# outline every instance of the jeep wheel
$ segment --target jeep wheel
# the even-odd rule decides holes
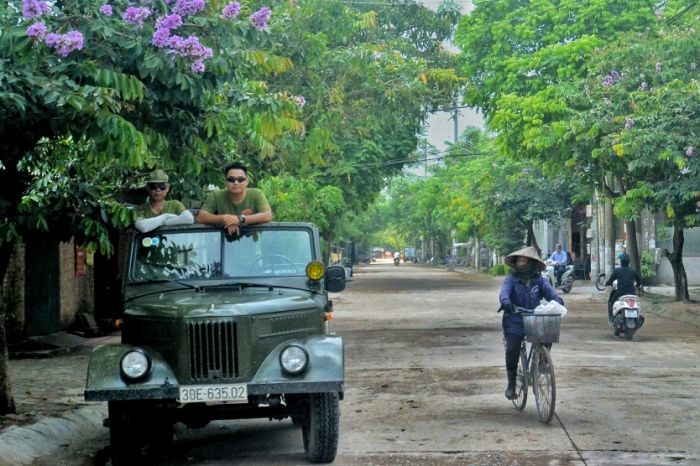
[[[302,432],[305,452],[308,460],[313,463],[329,463],[334,460],[337,452],[339,433],[339,398],[337,393],[314,393],[309,395],[309,417],[302,422]]]
[[[108,409],[110,436],[110,453],[112,465],[117,466],[138,464],[141,453],[141,446],[138,433],[137,424],[134,419],[135,415],[135,411],[131,409],[128,402],[109,401],[108,404]]]

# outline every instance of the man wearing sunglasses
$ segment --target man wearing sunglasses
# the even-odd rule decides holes
[[[149,197],[147,203],[134,208],[135,228],[144,233],[151,231],[163,225],[182,225],[191,224],[195,221],[191,212],[185,208],[181,202],[174,200],[165,201],[165,198],[169,190],[168,177],[166,173],[162,170],[155,170],[148,176],[146,187]]]
[[[255,224],[268,222],[272,220],[271,208],[262,190],[247,187],[249,181],[247,167],[239,162],[233,162],[224,167],[223,172],[225,177],[226,189],[215,191],[207,198],[197,216],[198,223],[211,224],[222,224],[226,228],[229,235],[238,234],[240,226],[246,224]]]

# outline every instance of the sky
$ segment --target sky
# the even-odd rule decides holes
[[[445,141],[452,143],[455,141],[454,121],[451,114],[440,112],[430,116],[428,120],[428,125],[425,135],[429,143],[436,147],[439,151],[443,151],[446,147]],[[467,108],[461,108],[457,118],[457,135],[461,134],[467,126],[483,127],[484,121],[482,117],[477,111]],[[471,10],[473,6],[470,0],[455,0],[455,3],[461,6],[463,15]],[[427,7],[435,10],[443,2],[440,0],[419,0]],[[448,50],[458,53],[458,49],[448,44],[447,46]]]

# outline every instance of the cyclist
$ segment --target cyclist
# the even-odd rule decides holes
[[[516,306],[532,310],[537,307],[542,299],[549,301],[554,300],[563,305],[565,304],[546,279],[542,278],[540,271],[546,270],[546,265],[538,256],[536,250],[532,247],[526,247],[508,255],[504,263],[514,270],[506,277],[499,295],[500,309],[505,311],[502,320],[505,349],[505,358],[508,382],[505,397],[510,400],[517,398],[515,392],[519,354],[522,341],[524,337],[524,326],[522,316],[514,312]]]

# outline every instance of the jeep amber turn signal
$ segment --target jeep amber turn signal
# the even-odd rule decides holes
[[[311,261],[306,267],[306,275],[312,280],[318,281],[323,277],[325,273],[325,269],[322,263],[317,261]]]
[[[138,379],[146,375],[150,371],[151,365],[150,360],[146,354],[140,351],[130,351],[123,356],[121,360],[121,369],[123,376],[129,379],[134,380]]]

